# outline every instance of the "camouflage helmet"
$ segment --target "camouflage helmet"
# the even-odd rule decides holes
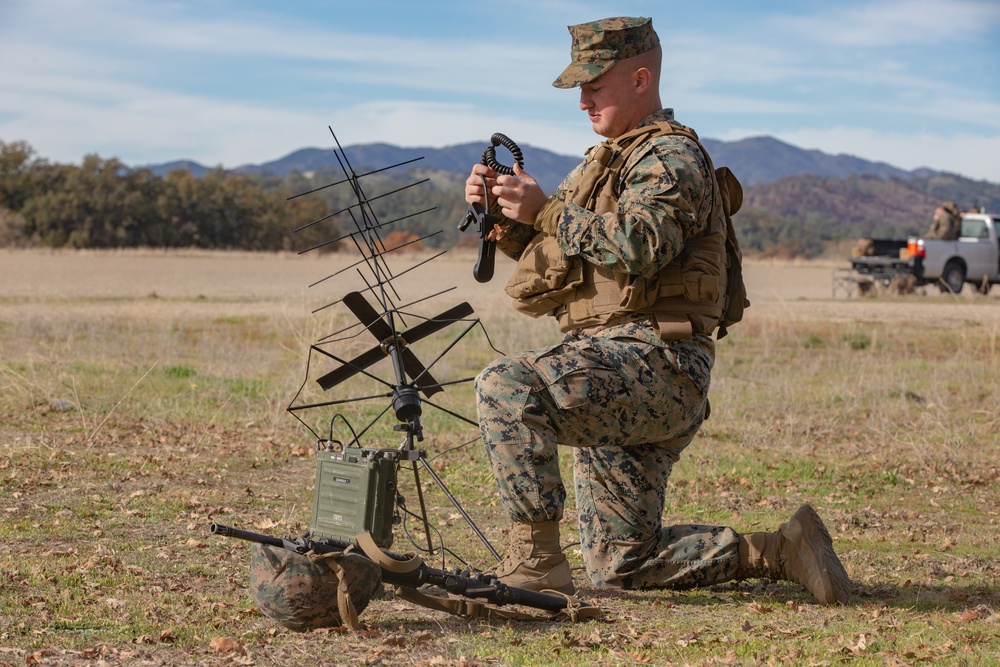
[[[572,36],[571,63],[552,84],[559,88],[572,88],[592,81],[607,71],[618,61],[633,57],[657,47],[660,43],[650,18],[616,17],[570,26],[568,30]]]
[[[381,569],[376,563],[356,553],[326,554],[315,560],[293,551],[254,543],[251,547],[250,592],[260,611],[271,619],[292,630],[299,631],[356,624],[356,615],[362,612],[381,587]],[[344,596],[345,589],[351,605],[346,604]],[[354,606],[343,610],[341,606]]]

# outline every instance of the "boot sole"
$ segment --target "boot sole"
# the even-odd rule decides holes
[[[832,539],[822,520],[811,505],[806,504],[799,508],[793,517],[800,523],[803,531],[803,537],[819,560],[819,566],[827,581],[833,598],[827,598],[825,590],[822,596],[812,592],[823,604],[844,604],[848,602],[853,585],[846,571],[833,548]]]

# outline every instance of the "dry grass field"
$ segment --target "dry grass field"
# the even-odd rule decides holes
[[[747,263],[746,276],[753,307],[719,346],[712,391],[713,415],[674,471],[664,521],[726,524],[740,530],[772,530],[803,502],[812,502],[824,517],[855,586],[851,605],[821,608],[796,586],[755,580],[688,592],[602,590],[590,586],[581,569],[574,573],[579,592],[605,609],[604,619],[584,624],[467,621],[412,606],[389,595],[362,613],[362,629],[291,633],[259,614],[246,591],[249,545],[207,535],[212,520],[273,534],[300,534],[309,522],[314,471],[312,434],[285,411],[305,380],[308,345],[353,323],[343,305],[326,306],[362,284],[353,268],[333,276],[358,258],[183,252],[0,252],[0,665],[771,665],[1000,665],[1000,294],[945,296],[934,289],[903,297],[832,298],[832,263]],[[510,265],[500,263],[495,281],[482,286],[471,279],[472,257],[453,251],[399,278],[399,304],[453,288],[411,310],[431,316],[463,300],[472,304],[484,327],[474,329],[435,368],[440,380],[472,377],[493,354],[551,343],[560,337],[551,323],[515,316],[501,287]],[[474,427],[428,409],[423,443],[435,469],[495,544],[503,548],[506,527]],[[428,488],[429,511],[448,547],[479,567],[488,568],[491,559],[439,492]],[[462,414],[474,414],[469,384],[459,384],[440,403]],[[429,360],[451,339],[443,332],[414,347]],[[342,342],[344,355],[367,349],[374,341],[363,332]],[[346,419],[361,422],[371,406],[342,407]],[[397,273],[427,256],[403,255],[392,261]],[[386,428],[372,437],[399,438]],[[398,533],[395,550],[410,548]],[[330,368],[320,359],[310,373]]]

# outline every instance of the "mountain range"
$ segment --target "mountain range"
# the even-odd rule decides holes
[[[837,248],[837,244],[861,237],[903,238],[926,231],[936,207],[943,201],[954,200],[965,210],[972,208],[1000,212],[1000,184],[978,181],[927,167],[911,171],[847,155],[830,155],[817,150],[805,150],[767,136],[729,142],[707,139],[702,141],[717,166],[729,166],[744,187],[743,206],[735,220],[744,250],[767,256],[808,257]],[[443,209],[463,199],[463,184],[471,166],[480,161],[485,144],[463,144],[440,148],[425,147],[407,148],[381,143],[349,145],[344,150],[356,175],[414,161],[399,170],[420,169],[422,178],[436,176],[441,190],[427,195],[441,199],[421,203]],[[332,149],[303,148],[274,161],[237,167],[226,173],[280,177],[297,172],[320,183],[337,182],[343,174]],[[540,148],[521,145],[526,170],[536,178],[545,191],[552,192],[583,157],[557,154]],[[188,160],[146,167],[161,176],[175,169],[186,169],[198,177],[210,169]],[[514,158],[503,148],[496,149],[499,162],[510,165]]]
[[[730,142],[708,139],[703,141],[715,164],[728,166],[738,176],[745,187],[805,174],[834,178],[862,175],[904,179],[929,177],[937,172],[927,168],[909,171],[881,162],[873,162],[849,155],[830,155],[817,150],[805,150],[767,136],[761,136]],[[344,150],[356,171],[359,167],[378,168],[422,158],[418,165],[465,176],[472,165],[480,161],[485,144],[467,143],[442,148],[424,147],[406,148],[383,143],[348,145]],[[302,148],[274,161],[239,166],[231,170],[236,173],[285,175],[295,171],[307,173],[327,168],[339,169],[332,149]],[[582,157],[562,155],[540,148],[527,145],[521,147],[524,154],[525,167],[547,191],[553,190],[567,173],[578,164]],[[175,169],[187,169],[197,177],[212,169],[189,160],[145,166],[152,172],[161,176]],[[502,148],[498,148],[498,160],[509,165],[513,158]]]

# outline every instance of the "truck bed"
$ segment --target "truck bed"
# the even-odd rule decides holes
[[[867,256],[852,259],[852,268],[859,273],[876,277],[888,277],[913,273],[914,267],[912,260],[902,259],[897,255],[895,256]]]
[[[889,239],[869,238],[865,240],[869,247],[869,253],[865,256],[876,257],[885,257],[898,259],[900,256],[900,251],[907,248],[908,239]]]

